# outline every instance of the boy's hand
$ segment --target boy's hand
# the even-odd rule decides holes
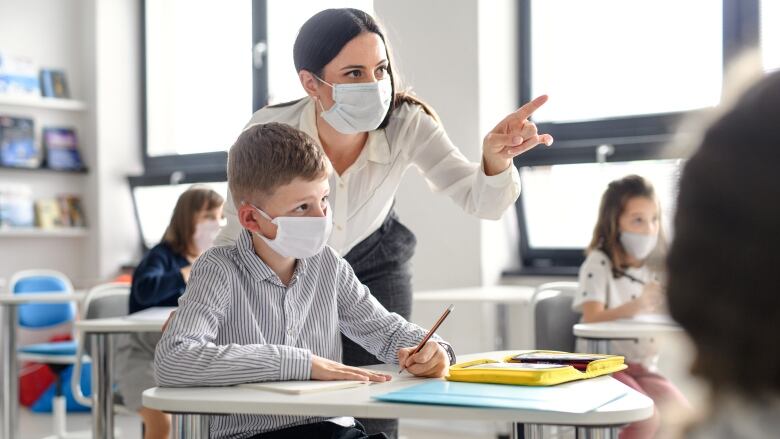
[[[403,348],[399,350],[398,354],[399,364],[415,376],[436,378],[445,376],[450,363],[448,355],[446,351],[438,342],[429,340],[418,353],[410,356],[416,347]]]
[[[366,381],[385,382],[391,379],[390,375],[350,366],[321,357],[312,354],[311,380],[347,380]]]

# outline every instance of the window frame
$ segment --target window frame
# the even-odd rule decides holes
[[[599,162],[597,150],[600,144],[614,146],[614,152],[600,159],[609,162],[684,158],[683,151],[671,147],[670,143],[678,125],[684,118],[705,110],[694,110],[686,112],[673,112],[662,114],[629,116],[589,121],[556,123],[546,122],[537,124],[540,132],[551,133],[556,141],[552,148],[536,148],[514,158],[514,165],[522,171],[522,167]],[[760,0],[722,0],[723,14],[723,71],[745,49],[758,46],[760,39]],[[519,274],[576,274],[576,269],[585,259],[584,249],[547,249],[529,247],[522,191],[515,204],[520,240],[518,247],[521,266]],[[519,67],[519,100],[521,104],[531,100],[531,63],[532,55],[531,0],[520,0],[518,9]]]
[[[223,151],[200,153],[154,156],[150,156],[148,147],[147,74],[147,67],[146,6],[146,2],[155,0],[141,0],[139,4],[140,10],[140,92],[141,152],[144,171],[144,177],[166,179],[178,172],[185,174],[194,181],[200,178],[214,178],[215,173],[222,175],[222,181],[226,181],[227,152]],[[258,68],[253,59],[252,92],[252,113],[266,105],[268,94],[268,72],[264,65]],[[253,52],[256,42],[267,42],[267,0],[252,0],[252,36]]]

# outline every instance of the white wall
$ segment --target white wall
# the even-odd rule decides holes
[[[470,160],[478,161],[481,154],[481,134],[479,123],[479,81],[478,57],[477,0],[467,0],[454,2],[443,0],[374,0],[375,13],[385,26],[394,54],[396,63],[404,81],[420,97],[436,109],[450,138]],[[466,214],[448,198],[431,192],[424,180],[414,169],[409,171],[399,189],[396,207],[401,219],[417,236],[418,244],[414,260],[413,287],[417,290],[479,285],[481,281],[480,252],[480,221]]]
[[[136,262],[140,252],[138,233],[127,179],[127,175],[137,175],[143,172],[141,160],[140,57],[140,13],[139,2],[134,0],[117,0],[111,1],[85,0],[87,13],[94,19],[93,56],[94,81],[92,85],[95,113],[94,124],[97,149],[95,172],[91,175],[89,187],[99,208],[91,248],[89,264],[96,278],[104,278],[114,275],[121,265]]]

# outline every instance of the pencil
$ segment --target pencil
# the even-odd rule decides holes
[[[455,306],[452,303],[443,313],[432,327],[414,350],[409,356],[410,357],[414,355],[419,352],[451,312]],[[402,373],[405,369],[405,366],[402,366],[398,373]]]

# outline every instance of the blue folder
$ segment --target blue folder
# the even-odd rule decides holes
[[[608,377],[604,377],[543,387],[442,381],[431,381],[373,397],[379,401],[425,404],[536,410],[572,413],[584,413],[594,410],[627,394],[629,388],[617,381]]]

